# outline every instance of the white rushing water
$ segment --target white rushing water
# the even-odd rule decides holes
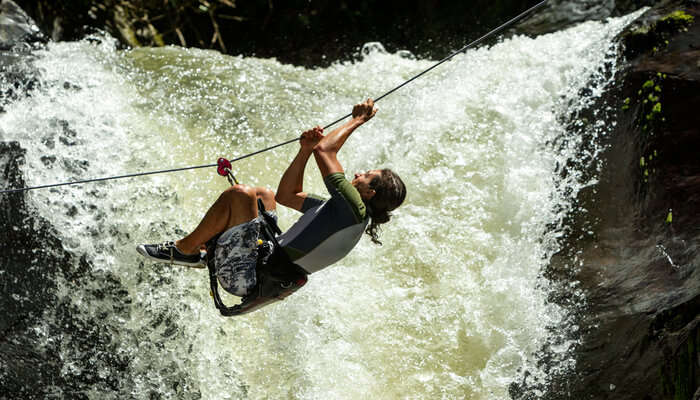
[[[56,226],[65,249],[92,262],[92,268],[113,272],[128,291],[127,312],[112,312],[113,304],[97,300],[84,303],[82,290],[99,287],[101,282],[61,283],[62,293],[87,319],[100,315],[122,357],[130,360],[117,389],[95,386],[85,392],[92,398],[149,398],[262,399],[436,399],[507,399],[508,387],[528,369],[536,381],[548,378],[536,368],[535,352],[554,340],[551,335],[574,327],[561,326],[567,311],[546,302],[548,283],[540,276],[564,232],[561,221],[577,190],[592,182],[580,182],[578,171],[569,171],[566,182],[554,170],[576,156],[582,139],[566,129],[561,121],[600,93],[579,97],[580,90],[595,82],[604,87],[603,66],[615,69],[616,48],[611,39],[635,16],[590,23],[536,38],[515,37],[488,48],[471,50],[382,101],[376,118],[354,133],[339,156],[348,173],[389,166],[403,176],[409,197],[382,233],[383,247],[376,247],[366,237],[350,255],[331,268],[311,276],[308,285],[283,302],[246,316],[228,319],[219,316],[210,299],[207,274],[201,270],[167,267],[142,260],[133,249],[137,243],[171,240],[191,230],[227,183],[210,169],[29,192],[31,203]],[[367,45],[363,61],[310,70],[263,59],[224,56],[210,51],[170,48],[118,51],[110,38],[94,38],[72,43],[50,43],[34,63],[41,72],[41,87],[32,96],[11,104],[0,118],[0,140],[17,140],[27,151],[24,173],[28,186],[165,168],[214,163],[221,155],[231,158],[289,139],[313,125],[322,125],[350,111],[353,103],[385,92],[433,63],[385,53],[379,45]],[[233,164],[238,179],[273,188],[297,149],[294,144]],[[71,361],[80,350],[66,345],[61,356],[66,375],[96,370],[97,375],[111,373],[105,364],[82,365]],[[313,160],[307,170],[307,191],[325,193]],[[570,342],[563,341],[556,348],[562,362],[553,368],[571,367]],[[296,212],[280,211],[283,229],[292,225]],[[604,133],[604,127],[592,125],[593,132]]]

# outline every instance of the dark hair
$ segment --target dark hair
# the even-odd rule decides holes
[[[391,217],[391,212],[402,204],[406,196],[406,189],[404,183],[398,175],[389,169],[382,169],[380,176],[375,177],[368,186],[375,191],[375,195],[365,203],[371,220],[365,231],[372,239],[372,242],[382,245],[378,238],[379,225],[383,224],[389,221]]]

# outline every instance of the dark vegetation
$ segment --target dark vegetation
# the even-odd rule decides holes
[[[351,58],[363,43],[380,40],[389,51],[406,49],[420,56],[439,58],[537,3],[537,0],[485,0],[465,1],[443,0],[285,0],[81,0],[17,0],[18,4],[36,21],[44,32],[55,40],[75,40],[96,29],[104,29],[130,47],[174,45],[216,49],[224,53],[275,57],[283,62],[305,65],[325,65],[335,60]],[[626,0],[615,8],[596,12],[599,18],[628,11],[651,0]],[[530,26],[529,33],[548,31],[573,22],[570,12],[554,25],[546,22]],[[579,12],[576,18],[586,18],[586,12]]]

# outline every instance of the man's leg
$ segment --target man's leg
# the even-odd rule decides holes
[[[262,199],[263,203],[265,207],[266,211],[271,211],[276,210],[275,194],[272,190],[265,188],[259,187],[255,188],[256,193],[256,197]]]
[[[216,235],[242,223],[250,221],[258,216],[257,197],[261,198],[267,210],[274,210],[276,205],[274,199],[274,193],[268,189],[241,185],[235,185],[225,190],[210,208],[194,231],[185,237],[175,242],[177,248],[184,254],[199,254],[200,247]]]

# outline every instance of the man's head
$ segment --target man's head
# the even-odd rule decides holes
[[[356,174],[352,182],[353,186],[357,189],[368,208],[369,214],[372,220],[366,231],[372,238],[373,242],[380,244],[377,233],[378,226],[389,221],[391,216],[390,212],[399,207],[403,202],[406,196],[406,189],[404,184],[398,175],[389,169],[384,169],[380,170],[372,170],[365,173]]]
[[[362,173],[355,173],[354,178],[351,183],[357,189],[361,196],[363,201],[367,202],[376,194],[376,190],[371,186],[374,180],[381,178],[381,170],[372,170]]]

